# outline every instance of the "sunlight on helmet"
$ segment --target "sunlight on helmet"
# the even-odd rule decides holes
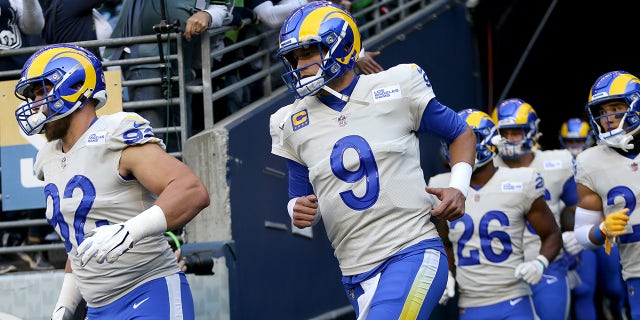
[[[640,105],[637,104],[640,99],[640,80],[636,77],[629,73],[624,71],[611,71],[599,77],[591,88],[586,108],[586,112],[594,134],[598,141],[612,147],[621,149],[627,151],[635,146],[631,142],[640,127]]]
[[[15,96],[24,102],[16,109],[15,115],[22,130],[28,135],[43,133],[45,124],[64,117],[81,107],[90,99],[96,99],[96,110],[106,104],[106,86],[101,63],[92,53],[85,49],[71,44],[57,44],[42,48],[36,52],[26,61],[15,89]]]
[[[476,135],[477,142],[476,145],[476,155],[475,164],[473,168],[474,171],[479,168],[485,165],[494,158],[497,153],[497,149],[495,142],[500,140],[495,123],[488,114],[477,109],[469,108],[458,112],[458,115],[463,119]],[[445,142],[441,142],[441,151],[447,162],[450,162],[448,146]]]
[[[588,123],[582,119],[576,118],[572,118],[562,123],[559,135],[559,140],[561,147],[566,149],[575,157],[581,152],[593,145],[593,137]]]
[[[539,120],[535,111],[531,105],[520,99],[515,98],[502,101],[493,111],[492,116],[493,121],[497,124],[499,134],[502,138],[498,145],[499,154],[502,159],[516,159],[528,153],[537,148],[538,142],[537,140],[541,134],[538,130]],[[515,130],[519,130],[518,134],[523,138],[519,140],[509,140],[509,133]]]
[[[285,21],[281,29],[279,39],[279,48],[275,55],[283,62],[286,72],[281,76],[289,91],[293,92],[298,99],[315,94],[332,80],[355,68],[355,63],[361,51],[361,38],[355,22],[349,13],[334,3],[326,1],[314,1],[293,11]],[[298,60],[293,53],[298,49],[309,49],[316,50],[321,58],[320,63],[312,63],[305,65],[298,65]],[[303,75],[305,70],[317,65],[318,71],[312,75]]]

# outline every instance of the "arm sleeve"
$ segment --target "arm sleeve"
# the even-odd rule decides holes
[[[232,20],[232,15],[228,9],[225,5],[209,5],[204,11],[208,13],[211,19],[209,24],[208,29],[213,29],[221,27],[221,26],[229,24]]]
[[[599,224],[602,216],[600,211],[587,210],[579,207],[577,207],[575,212],[574,233],[576,239],[584,248],[589,249],[594,249],[599,247],[599,245],[592,243],[588,236],[592,226]]]
[[[563,187],[563,190],[561,198],[565,205],[569,207],[576,205],[578,201],[577,188],[575,180],[573,176],[571,178],[566,181]]]
[[[44,26],[44,17],[40,3],[36,0],[21,0],[19,1],[11,1],[11,5],[17,10],[19,28],[26,34],[31,35],[35,35],[40,34]]]
[[[253,9],[259,19],[261,23],[265,24],[271,28],[279,28],[290,13],[294,10],[308,2],[305,0],[285,0],[277,5],[273,5],[273,1],[267,1],[263,2],[258,5]]]
[[[286,161],[288,169],[289,177],[289,198],[294,198],[308,195],[314,193],[312,186],[309,179],[309,172],[308,168],[292,160],[287,159]]]
[[[428,133],[433,134],[449,143],[450,143],[454,140],[466,130],[466,124],[456,112],[438,102],[436,98],[432,98],[423,113],[418,131],[421,133],[425,132]]]

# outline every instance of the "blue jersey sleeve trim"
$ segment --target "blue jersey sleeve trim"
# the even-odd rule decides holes
[[[566,181],[563,187],[563,190],[561,198],[565,205],[569,207],[572,206],[577,205],[578,201],[577,186],[574,177],[572,176],[571,178]]]
[[[313,189],[309,179],[309,171],[307,167],[299,163],[289,159],[286,160],[289,176],[289,199],[293,198],[313,194]]]
[[[423,133],[423,132],[433,134],[448,143],[452,142],[466,130],[466,124],[455,111],[443,105],[434,98],[433,97],[428,104],[422,116],[418,132]]]

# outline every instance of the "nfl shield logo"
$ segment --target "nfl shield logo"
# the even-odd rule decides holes
[[[343,127],[347,124],[346,117],[345,115],[341,115],[337,118],[338,124],[341,127]]]
[[[479,202],[480,200],[480,195],[476,194],[474,196],[474,202]]]
[[[638,168],[638,164],[636,163],[632,163],[631,166],[631,170],[635,172],[635,170],[636,172]]]

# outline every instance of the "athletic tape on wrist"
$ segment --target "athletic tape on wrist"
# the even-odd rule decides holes
[[[465,162],[458,162],[451,167],[451,172],[449,186],[460,190],[466,199],[469,189],[470,181],[472,173],[472,168],[470,164]]]
[[[156,205],[153,206],[137,215],[137,216],[129,220],[125,223],[135,243],[140,240],[151,235],[162,234],[167,230],[167,224],[165,215],[162,209]]]

